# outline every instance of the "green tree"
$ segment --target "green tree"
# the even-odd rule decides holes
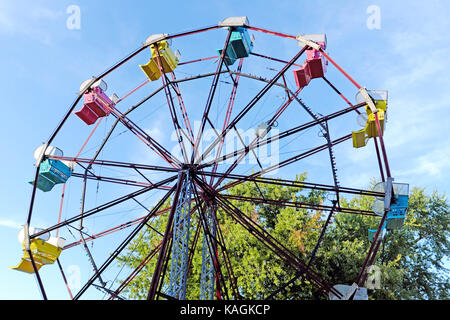
[[[404,227],[400,230],[388,232],[378,253],[375,262],[381,272],[381,288],[369,291],[370,299],[448,299],[450,286],[445,261],[449,253],[449,205],[446,197],[435,192],[429,197],[423,189],[415,188],[410,192],[409,209]],[[217,213],[221,231],[223,235],[241,296],[246,299],[262,299],[295,276],[295,270],[285,265],[276,255],[219,208]],[[311,267],[331,284],[351,284],[356,279],[370,245],[367,235],[369,229],[377,228],[380,218],[376,217],[338,213],[329,226]],[[319,237],[326,214],[319,211],[229,200],[245,214],[260,225],[291,251],[306,262]],[[258,187],[248,181],[227,190],[227,194],[241,196],[273,199],[321,204],[327,195],[322,192],[301,190],[297,188],[258,183]],[[168,215],[166,212],[152,220],[151,225],[155,230],[148,228],[142,231],[118,259],[120,264],[134,269],[160,241],[165,230]],[[146,297],[157,258],[156,254],[122,294],[132,299],[141,299]],[[201,247],[203,235],[200,231],[187,284],[187,299],[198,299],[200,295]],[[277,295],[276,299],[325,299],[307,280],[299,278],[295,283]],[[342,198],[340,206],[370,210],[374,198],[366,196],[359,196],[349,200]],[[192,217],[191,241],[193,241],[199,217],[196,213]],[[297,177],[297,181],[306,180],[306,173]],[[227,279],[229,297],[234,298]],[[168,200],[166,207],[171,206]]]

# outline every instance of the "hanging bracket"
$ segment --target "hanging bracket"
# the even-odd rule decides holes
[[[368,93],[365,87],[361,87],[360,90],[359,90],[367,104],[373,113],[378,113],[379,110],[377,109],[373,100]]]
[[[316,50],[321,51],[322,49],[322,47],[317,43],[311,40],[304,36],[300,35],[299,34],[296,38],[297,41],[303,43],[308,46]]]

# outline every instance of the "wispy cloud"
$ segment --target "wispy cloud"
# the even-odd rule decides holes
[[[433,149],[430,151],[415,159],[411,159],[411,165],[410,165],[404,169],[400,169],[395,171],[396,175],[400,177],[405,177],[417,175],[424,176],[437,180],[445,178],[445,174],[449,171],[450,167],[450,143],[439,148]]]
[[[364,58],[367,63],[367,72],[375,76],[377,87],[372,89],[387,89],[389,93],[388,119],[384,137],[391,169],[396,181],[402,181],[421,186],[441,186],[444,190],[449,187],[447,180],[450,164],[450,140],[448,136],[448,111],[450,104],[450,93],[444,89],[450,87],[450,79],[444,71],[450,68],[448,35],[442,32],[450,27],[444,10],[440,11],[441,4],[435,1],[436,7],[426,3],[405,9],[404,5],[381,3],[383,24],[381,29],[373,37],[380,37],[384,43],[382,56],[377,50],[370,53]],[[372,143],[364,150],[349,150],[343,154],[349,167],[345,172],[350,172],[350,166],[358,166],[359,172],[372,172],[378,177],[376,162]],[[418,24],[412,24],[408,21],[423,21]],[[359,180],[361,175],[353,177]]]
[[[21,224],[13,220],[9,219],[0,219],[0,227],[10,228],[20,230],[22,226]]]
[[[49,45],[53,43],[54,28],[49,26],[51,24],[61,20],[61,29],[64,28],[63,19],[64,13],[63,9],[59,10],[55,10],[48,7],[38,6],[30,2],[25,3],[15,2],[13,6],[4,1],[0,3],[0,34],[3,34],[15,36],[21,36],[35,40],[36,40],[46,45]]]

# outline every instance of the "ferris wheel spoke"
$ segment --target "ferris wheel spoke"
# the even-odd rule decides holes
[[[111,234],[125,229],[135,225],[139,223],[144,219],[145,219],[146,215],[139,218],[135,219],[129,221],[103,231],[93,235],[86,234],[87,237],[85,239],[86,242],[92,241],[97,239]],[[72,248],[81,244],[81,240],[65,245],[62,250],[66,250]],[[171,206],[160,210],[155,213],[155,217],[156,217],[171,211]],[[192,208],[193,213],[196,211],[198,206],[197,205]],[[69,224],[66,226],[77,229]],[[148,212],[151,212],[147,208],[143,208]],[[158,234],[160,232],[154,231]],[[151,227],[147,223],[147,226]]]
[[[325,121],[325,127],[326,131],[323,134],[327,142],[330,162],[331,171],[335,188],[336,188],[336,198],[337,206],[340,207],[340,199],[339,190],[340,182],[338,181],[336,164],[335,159],[335,157],[331,141],[331,139],[328,126],[328,121]]]
[[[141,217],[121,224],[115,227],[105,230],[94,235],[88,235],[85,239],[86,242],[92,241],[94,240],[119,231],[123,230],[139,223],[144,219],[145,219],[146,215]],[[81,240],[70,243],[64,246],[63,250],[66,250],[79,245],[80,243],[81,245]],[[171,207],[167,207],[169,208],[162,209],[156,212],[154,216],[158,216],[163,214],[169,212]],[[151,212],[148,209],[147,212]],[[69,225],[67,226],[71,227],[73,226]]]
[[[286,166],[296,162],[319,152],[327,149],[329,144],[325,144],[318,147],[314,148],[290,158],[271,166],[264,169],[258,172],[257,172],[245,177],[249,178],[253,178],[262,176],[262,175]],[[241,178],[240,180],[228,184],[216,190],[222,191],[242,183],[247,180]],[[351,138],[351,134],[335,140],[331,142],[333,146],[348,140]],[[221,174],[218,176],[227,177],[227,176],[231,177],[233,175],[227,174],[229,175]],[[205,175],[212,174],[206,172]]]
[[[234,162],[231,166],[227,169],[226,174],[231,173],[250,151],[252,151],[254,156],[257,160],[261,170],[263,170],[262,166],[258,159],[255,151],[253,149],[258,148],[262,145],[259,144],[260,138],[258,134],[253,141],[247,146],[246,146],[244,142],[240,139],[242,144],[244,145],[244,151]],[[269,130],[274,123],[281,115],[287,108],[293,100],[290,96],[287,101],[283,104],[267,123]],[[215,187],[217,187],[223,181],[223,177],[216,182]],[[299,88],[294,95],[298,95],[301,91]],[[235,129],[237,134],[238,134],[237,130]],[[287,91],[287,86],[286,89]],[[217,162],[217,157],[216,160]]]
[[[382,232],[383,226],[386,220],[388,214],[388,210],[385,210],[384,214],[376,231],[365,259],[358,275],[355,281],[355,282],[358,286],[363,285],[363,284],[366,279],[367,275],[366,270],[367,266],[370,266],[375,258],[380,244],[382,239],[379,238]]]
[[[157,89],[124,112],[123,115],[126,116],[140,107],[149,100],[165,88],[162,86]],[[93,159],[97,158],[110,138],[112,134],[117,127],[117,126],[121,121],[120,117],[116,117],[116,119],[114,123],[111,127],[109,131],[106,135],[101,144],[97,150]],[[212,76],[216,74],[212,72],[210,73],[206,73],[179,79],[175,79],[170,83],[176,87],[180,83],[194,80]],[[226,71],[221,71],[222,74]]]
[[[324,75],[322,78],[337,94],[351,107],[353,107],[353,104],[337,89],[335,85],[333,85]],[[355,110],[356,113],[359,114],[360,114],[359,110]]]
[[[175,186],[169,191],[168,191],[152,209],[146,217],[139,224],[126,238],[114,251],[106,261],[102,265],[98,270],[88,281],[80,290],[74,297],[74,301],[75,300],[79,299],[82,295],[105,270],[127,246],[146,224],[156,213],[164,204],[173,192],[177,186]]]
[[[334,113],[322,117],[301,125],[284,131],[276,135],[260,140],[253,144],[220,157],[219,161],[211,161],[200,165],[199,168],[202,168],[216,164],[238,156],[242,157],[243,154],[247,154],[250,150],[272,143],[278,140],[281,140],[296,133],[303,131],[323,122],[336,118],[356,109],[364,106],[366,104],[359,104],[350,108],[346,108],[338,111]]]
[[[166,172],[174,172],[172,173],[178,172],[178,169],[166,167],[151,165],[133,163],[107,160],[91,159],[81,158],[67,157],[53,156],[48,156],[47,159],[52,159],[66,161],[75,162],[79,164],[84,163],[88,163],[93,165],[107,166],[134,169],[155,171]],[[96,176],[94,173],[90,172],[92,176]]]
[[[307,265],[308,270],[309,269],[315,257],[317,251],[323,239],[323,237],[330,222],[334,211],[336,209],[337,204],[337,200],[334,200],[333,203],[332,209],[331,209],[325,222],[323,225],[321,232],[314,248],[310,255]],[[267,297],[266,300],[270,300],[272,299],[278,294],[286,288],[292,284],[299,278],[303,275],[299,271],[293,278],[286,282],[276,290]],[[302,276],[302,283],[304,279]]]
[[[240,78],[240,74],[239,73],[241,72],[244,59],[242,57],[239,61],[239,62],[237,70],[238,74],[236,76],[236,80],[233,84],[233,88],[232,88],[228,103],[228,105],[224,121],[222,128],[222,133],[228,125],[230,121],[231,116],[234,105],[236,95],[239,82]],[[221,138],[221,140],[218,147],[217,146],[216,159],[215,161],[217,162],[219,157],[222,152],[225,137]],[[218,164],[216,163],[215,163],[212,170],[214,172],[216,172]],[[210,185],[211,184],[213,184],[215,178],[211,177]]]
[[[71,299],[73,300],[73,296],[69,285],[61,264],[59,258],[56,261],[61,274],[64,282],[68,291],[70,298]]]
[[[115,121],[104,138],[102,142],[95,152],[95,154],[92,159],[97,159],[97,158],[100,154],[108,141],[111,137],[117,126],[121,121],[122,120],[118,117],[117,116]],[[138,102],[138,103],[131,107],[125,112],[123,114],[124,116],[128,116],[128,114],[132,112],[138,108],[147,101],[162,90],[164,90],[162,86],[156,90],[152,93]],[[91,165],[89,165],[88,168],[89,169]]]
[[[266,174],[270,172],[292,164],[313,155],[317,153],[326,150],[329,146],[328,142],[325,144],[320,146],[309,150],[298,155],[282,161],[277,164],[273,165],[251,175],[252,176],[260,176]],[[349,135],[342,137],[331,142],[332,147],[333,146],[351,139],[352,135],[350,133]]]
[[[260,53],[251,52],[250,54],[255,56],[270,60],[282,63],[287,63],[289,62],[281,59],[280,59],[272,57],[266,55],[258,54]],[[294,62],[293,66],[300,67],[302,67],[302,65],[296,64]]]
[[[158,155],[161,157],[173,167],[181,167],[181,162],[162,146],[154,139],[142,129],[133,122],[127,117],[122,114],[118,114],[114,113],[114,114],[124,126],[128,129],[141,140],[145,144]]]
[[[177,182],[174,187],[175,192],[174,196],[171,210],[168,219],[161,249],[159,253],[152,278],[150,287],[148,291],[147,300],[154,300],[160,287],[161,282],[164,277],[163,267],[166,269],[163,265],[167,265],[168,259],[166,259],[169,249],[169,244],[172,238],[171,236],[173,228],[173,223],[177,209],[177,205],[185,182],[186,175],[184,171],[180,171],[177,177]]]
[[[173,124],[175,131],[177,135],[178,143],[179,144],[184,161],[184,163],[188,163],[186,147],[183,140],[183,136],[181,133],[182,130],[178,120],[170,88],[167,84],[171,84],[171,81],[167,77],[163,68],[163,64],[161,56],[157,45],[155,44],[154,49],[156,52],[156,59],[161,80],[163,85],[166,98]],[[179,98],[178,94],[177,95]]]
[[[108,300],[112,300],[124,290],[134,279],[141,271],[151,260],[159,251],[161,247],[162,243],[162,240],[154,249],[149,252],[149,253],[140,263],[130,274],[110,296]]]
[[[91,216],[107,209],[123,202],[131,199],[163,185],[165,185],[175,180],[178,177],[175,175],[171,177],[163,180],[151,186],[143,188],[116,199],[103,204],[92,209],[88,210],[83,213],[83,216],[79,215],[73,217],[59,223],[55,225],[45,229],[30,236],[31,239],[38,237],[46,233],[62,227],[66,225],[71,224],[80,220],[81,219]]]
[[[325,130],[325,126],[318,115],[314,113],[310,107],[306,106],[306,105],[297,95],[293,95],[293,97],[297,102],[320,126]],[[294,93],[289,89],[285,89],[288,91],[286,92],[291,92],[292,95]]]
[[[199,156],[195,163],[198,164],[208,156],[209,154],[221,140],[225,138],[226,134],[234,127],[235,127],[240,120],[244,117],[269,90],[292,65],[306,50],[306,48],[302,48],[289,62],[289,63],[284,66],[270,81],[241,111],[229,124],[224,131],[222,131],[220,139],[219,136],[207,149],[201,156]]]
[[[89,175],[77,173],[72,173],[72,177],[76,177],[86,179],[112,183],[126,185],[137,187],[150,186],[154,185],[152,184],[154,183],[132,180],[124,179],[108,177],[101,176],[95,175]],[[157,189],[164,190],[170,190],[171,187],[166,185],[162,185],[164,186],[157,187]]]
[[[294,254],[285,248],[267,233],[265,235],[262,228],[257,228],[251,223],[251,219],[247,217],[242,220],[243,212],[238,213],[241,216],[235,215],[237,207],[230,207],[225,203],[220,200],[218,202],[222,209],[227,212],[234,220],[240,224],[270,250],[282,261],[299,272],[306,273],[309,280],[320,290],[325,293],[333,291],[332,287],[324,281],[321,277],[310,270],[308,271],[306,267]]]
[[[332,185],[314,183],[312,182],[301,181],[260,177],[257,175],[250,175],[252,176],[234,174],[230,174],[226,176],[229,179],[236,180],[239,182],[254,182],[266,184],[270,184],[294,188],[304,189],[308,189],[316,191],[333,192],[336,190],[336,187]],[[348,194],[369,196],[376,197],[383,197],[384,193],[354,188],[344,187],[338,187],[339,192]],[[223,173],[218,173],[204,172],[205,175],[210,176],[216,176],[220,177],[225,176]],[[220,192],[230,188],[230,186],[234,186],[234,183],[230,183],[216,190]]]
[[[103,140],[101,144],[97,150],[93,159],[96,159],[99,155],[108,141],[111,137],[118,124],[121,123],[121,118],[117,117],[116,116],[116,120]],[[137,109],[154,96],[158,93],[163,90],[165,86],[161,86],[150,94],[128,109],[128,110],[122,114],[126,116]],[[178,87],[179,82],[180,83],[213,76],[217,73],[212,72],[210,73],[206,73],[179,79],[175,79],[171,81],[172,85]],[[222,74],[227,71],[221,71]],[[194,133],[191,133],[192,138]],[[187,118],[188,123],[189,125],[189,121]],[[181,132],[184,133],[184,131]],[[186,115],[187,117],[187,112]]]
[[[340,293],[338,292],[327,283],[317,274],[313,271],[308,269],[305,263],[288,249],[280,243],[264,229],[241,211],[239,209],[209,186],[203,184],[197,180],[197,181],[202,187],[207,192],[212,196],[214,196],[218,205],[232,218],[241,225],[284,262],[298,271],[300,271],[306,275],[323,293],[333,292],[335,294],[340,295]]]
[[[266,204],[297,208],[314,210],[328,212],[338,212],[352,214],[356,214],[376,217],[377,215],[373,211],[353,209],[351,208],[334,208],[331,206],[320,204],[301,202],[288,201],[276,199],[268,199],[267,197],[261,198],[251,197],[232,195],[221,194],[224,198],[233,200],[244,201],[250,202],[256,204]]]
[[[176,81],[177,80],[174,72],[171,72],[172,81],[170,82],[172,85],[175,92],[177,96],[178,103],[185,127],[186,130],[189,134],[188,139],[192,146],[194,145],[194,139],[195,139],[194,135],[189,118],[182,96],[180,87]]]
[[[236,75],[236,79],[233,79],[233,85],[228,102],[228,105],[224,121],[222,128],[222,133],[227,126],[228,126],[233,108],[237,90],[239,82],[240,77],[239,73],[241,72],[243,64],[244,59],[240,57],[239,62],[237,69],[238,74]],[[210,120],[208,116],[206,118],[208,122],[213,129],[215,133],[221,140],[217,149],[217,154],[216,159],[221,154],[225,136],[222,138],[213,124]],[[232,78],[232,73],[226,64],[225,64],[230,75]],[[217,165],[213,169],[214,172],[217,168]],[[210,184],[214,183],[211,179]],[[213,177],[210,178],[213,179]]]
[[[88,173],[93,177],[97,177],[94,172],[90,169],[92,163],[90,162],[86,167],[82,164],[79,162],[75,162],[83,169],[84,169],[85,174],[83,175],[87,175]],[[71,174],[74,176],[76,176],[76,174],[74,173]]]
[[[135,135],[148,146],[156,153],[160,156],[166,161],[173,166],[173,161],[179,165],[182,163],[172,155],[154,139],[129,118],[128,119],[127,115],[118,110],[115,106],[111,105],[110,104],[109,108],[114,117]],[[163,87],[165,91],[167,86],[163,85]],[[126,113],[128,113],[132,110],[130,110]]]
[[[256,174],[260,175],[258,174],[264,174],[268,172],[272,171],[278,168],[281,168],[298,161],[317,153],[324,150],[328,148],[330,144],[327,143],[325,144],[310,150],[309,151],[288,159],[281,162],[277,165],[274,165],[265,169],[259,173]],[[332,147],[333,146],[351,139],[352,135],[350,134],[337,139],[331,142]]]
[[[215,223],[218,236],[217,242],[219,246],[220,245],[223,258],[229,276],[230,282],[230,284],[233,290],[235,298],[237,299],[241,298],[241,296],[239,292],[239,288],[237,282],[237,280],[234,273],[233,268],[226,245],[221,229],[219,222],[218,224],[217,214],[215,214],[214,217],[214,223]]]
[[[202,138],[208,116],[213,100],[219,79],[221,74],[222,68],[231,36],[233,28],[229,28],[227,36],[222,50],[220,56],[218,64],[210,89],[206,103],[206,105],[203,113],[199,131],[197,134],[191,159],[191,163],[194,163],[197,155],[199,145]]]
[[[178,89],[177,93],[181,95],[179,89],[178,84],[183,82],[190,81],[207,77],[213,76],[217,73],[210,72],[212,73],[206,73],[179,79],[173,79],[170,83],[173,87]],[[126,118],[129,114],[137,109],[154,96],[165,88],[168,85],[166,84],[160,87],[131,107],[127,111],[122,114]],[[94,155],[93,159],[97,158],[110,138],[111,138],[112,134],[117,127],[118,123],[122,123],[124,121],[120,117],[116,117],[116,120],[103,140],[101,144]],[[188,117],[186,112],[182,113],[186,115],[186,120],[189,127],[190,125]],[[180,100],[185,112],[184,103],[180,95]],[[192,129],[190,128],[189,131],[193,140],[193,136]],[[227,71],[222,71],[219,73],[223,73]],[[184,131],[181,132],[184,133]]]
[[[315,257],[315,255],[319,247],[328,226],[331,220],[334,211],[332,210],[336,209],[337,201],[333,201],[333,206],[322,228],[322,230],[318,240],[313,250],[310,255],[310,257],[307,264],[307,267],[310,268],[313,261]],[[303,275],[299,271],[293,278],[286,282],[276,290],[264,299],[267,300],[271,300],[278,294],[292,284],[299,278]],[[302,283],[304,279],[302,276]]]
[[[163,172],[178,172],[173,168],[156,166],[144,165],[122,162],[103,160],[86,159],[78,158],[66,157],[48,156],[52,159],[56,159],[66,161],[71,161],[75,162],[83,168],[85,169],[85,173],[79,173],[73,172],[71,176],[84,179],[84,183],[88,180],[95,180],[105,182],[139,187],[146,186],[152,186],[153,184],[148,178],[139,171],[139,169],[156,171]],[[93,165],[108,166],[133,169],[135,171],[147,181],[147,182],[126,179],[120,178],[108,177],[100,176],[96,174],[89,168]],[[162,186],[158,186],[157,189],[169,190],[171,186],[164,185]],[[88,163],[87,167],[83,166],[84,163]]]
[[[289,35],[284,33],[272,31],[267,29],[250,26],[249,25],[248,29],[265,33],[286,38],[288,38],[296,40],[296,37],[292,35]]]
[[[201,250],[205,250],[202,255],[202,259],[209,260],[208,262],[210,263],[213,271],[209,276],[215,275],[216,279],[217,291],[220,292],[220,299],[225,295],[226,298],[229,299],[228,291],[223,273],[219,259],[217,248],[217,240],[215,234],[215,225],[214,221],[207,221],[213,219],[213,215],[211,206],[212,204],[208,206],[206,201],[203,206],[200,206],[199,215],[200,223],[204,232],[203,236],[206,241],[204,239],[203,246],[207,246]],[[194,194],[196,198],[200,199],[197,191],[194,187]],[[202,270],[203,276],[206,277],[205,273],[210,273],[206,270]],[[207,209],[211,211],[208,214],[211,214],[207,219]],[[210,280],[202,279],[206,282],[213,281],[213,279],[208,279]],[[202,261],[203,266],[207,266],[206,261]]]

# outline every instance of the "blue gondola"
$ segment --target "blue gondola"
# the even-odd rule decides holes
[[[408,208],[408,203],[409,197],[406,195],[397,195],[396,198],[395,203],[391,205],[391,209],[388,213],[387,218],[387,223],[386,228],[389,230],[397,230],[402,228],[406,217],[406,213]]]
[[[39,173],[38,179],[36,187],[42,191],[47,192],[51,190],[56,184],[65,183],[71,175],[72,169],[61,161],[52,159],[47,159],[41,163]],[[29,184],[34,184],[34,181],[30,181]]]
[[[406,214],[408,209],[409,193],[409,185],[405,183],[392,183],[394,193],[393,196],[393,200],[390,206],[390,209],[387,214],[385,223],[382,228],[382,232],[385,228],[387,231],[394,230],[398,230],[402,228],[404,224],[406,218]],[[368,238],[371,243],[377,230],[369,229],[368,232]]]
[[[231,34],[224,61],[226,65],[232,65],[237,59],[242,58],[248,57],[252,51],[253,47],[253,43],[246,28],[237,27]],[[221,54],[223,50],[218,50],[218,53]]]
[[[236,28],[236,30],[232,32],[230,39],[230,44],[233,48],[233,49],[236,54],[237,58],[243,58],[248,57],[251,52],[253,48],[253,44],[246,28]]]
[[[228,46],[226,55],[224,57],[224,63],[228,66],[234,64],[234,63],[237,59],[236,55],[232,47]],[[220,56],[222,53],[222,49],[219,49],[218,52]]]

